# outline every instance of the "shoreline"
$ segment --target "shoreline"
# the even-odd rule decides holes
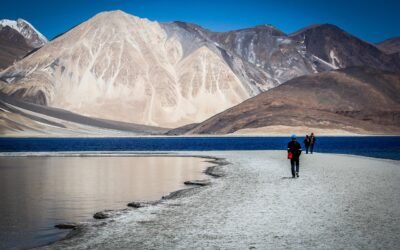
[[[283,133],[273,134],[275,133],[267,134],[238,134],[232,133],[230,134],[204,134],[182,135],[126,135],[118,136],[114,135],[106,136],[84,136],[86,135],[78,136],[54,136],[50,135],[36,136],[14,136],[0,135],[0,139],[108,139],[117,138],[115,139],[132,138],[187,138],[199,138],[203,137],[205,138],[214,137],[219,138],[230,137],[234,138],[241,137],[285,137],[289,138],[292,133]],[[320,137],[400,137],[400,134],[316,134]]]
[[[335,181],[344,181],[335,177],[336,175],[343,176],[341,178],[348,178],[353,175],[346,172],[352,173],[356,168],[367,169],[367,180],[359,179],[356,182],[364,183],[360,185],[368,190],[370,185],[378,185],[380,191],[382,186],[387,185],[384,182],[375,183],[368,183],[368,179],[373,178],[381,178],[373,173],[378,170],[370,167],[376,165],[382,168],[381,170],[388,173],[388,177],[385,178],[395,178],[393,174],[389,174],[393,170],[393,166],[398,165],[399,161],[391,160],[387,161],[381,159],[352,155],[320,154],[320,153],[304,157],[305,164],[312,158],[335,159],[335,161],[349,162],[349,167],[337,165],[339,169],[343,169],[338,172],[336,171],[330,174],[332,178],[319,180],[312,177],[313,172],[317,172],[324,175],[326,174],[325,170],[319,170],[323,165],[310,172],[310,166],[303,166],[300,180],[293,181],[289,177],[288,180],[285,180],[286,177],[276,178],[271,179],[271,177],[262,173],[261,175],[256,172],[261,170],[265,172],[266,169],[257,167],[265,164],[264,161],[267,161],[267,165],[273,166],[273,173],[277,171],[283,173],[283,171],[288,175],[289,169],[287,165],[287,161],[281,159],[284,156],[283,151],[244,152],[242,150],[241,155],[237,154],[237,152],[178,152],[175,156],[208,157],[222,159],[225,163],[228,163],[230,167],[225,169],[224,165],[218,167],[225,172],[226,169],[228,171],[225,177],[213,181],[213,185],[206,189],[190,188],[185,191],[178,190],[172,197],[172,199],[161,200],[156,206],[146,207],[142,211],[141,209],[135,210],[133,213],[131,209],[123,209],[117,217],[106,223],[99,222],[98,225],[92,225],[93,227],[87,225],[77,231],[72,232],[69,238],[68,237],[45,247],[44,249],[61,249],[71,247],[71,248],[90,246],[96,248],[113,246],[113,243],[108,243],[109,238],[116,240],[115,247],[127,248],[127,246],[137,246],[138,248],[146,248],[152,246],[152,248],[167,248],[168,249],[177,247],[168,247],[168,246],[185,246],[188,247],[191,239],[183,240],[193,234],[186,235],[194,230],[201,230],[203,223],[206,223],[204,226],[208,227],[207,223],[211,223],[212,230],[226,230],[226,225],[221,224],[222,227],[215,225],[208,220],[212,218],[212,221],[218,221],[222,211],[217,212],[214,203],[222,203],[226,214],[227,211],[240,210],[232,215],[230,212],[226,216],[238,216],[233,221],[230,219],[224,223],[230,224],[237,221],[240,225],[243,223],[249,227],[253,227],[254,222],[256,224],[260,222],[259,219],[255,220],[254,216],[257,217],[257,213],[263,210],[264,206],[259,207],[259,205],[254,204],[248,208],[256,209],[253,212],[242,209],[242,206],[248,207],[251,204],[244,201],[249,199],[254,202],[263,204],[265,199],[254,199],[260,195],[264,195],[270,191],[268,190],[260,189],[256,186],[268,184],[268,185],[274,185],[269,187],[277,190],[277,194],[286,196],[286,190],[290,190],[287,186],[288,184],[295,186],[297,185],[315,185],[315,182],[323,181],[318,185],[327,186],[328,190],[330,190],[329,185],[334,185],[331,188],[341,188],[342,185],[354,185],[353,182],[343,182],[347,184],[342,184],[338,186]],[[268,227],[267,231],[274,232],[275,230],[281,231],[277,236],[272,236],[272,238],[267,235],[262,236],[268,238],[270,242],[264,239],[258,238],[251,241],[244,239],[245,242],[256,242],[252,243],[255,246],[276,246],[276,245],[266,245],[278,242],[284,246],[295,246],[291,242],[283,241],[286,236],[283,236],[293,231],[271,225]],[[210,246],[211,242],[216,241],[217,245],[211,245],[212,246],[226,247],[228,248],[232,246],[229,239],[236,239],[238,236],[236,234],[242,231],[226,231],[231,233],[227,234],[222,234],[228,241],[222,239],[216,240],[220,238],[211,238],[215,240],[211,241],[206,240],[207,238],[198,239],[198,242],[192,242],[201,245],[191,245],[193,248],[201,248],[200,246]],[[165,239],[170,242],[165,246],[157,232],[165,226],[172,228],[165,234],[172,236],[174,235],[180,239],[180,241],[171,241],[171,238]],[[278,198],[274,195],[265,201],[272,200],[273,204],[269,203],[271,208],[275,210],[276,207],[285,207],[285,209],[289,209],[289,211],[285,211],[290,213],[292,212],[292,208],[284,206],[280,203],[284,201],[284,203],[291,202],[285,199],[278,203],[273,202],[274,199]],[[358,235],[354,240],[354,242],[350,241],[339,242],[336,243],[349,247],[349,244],[356,247],[365,246],[363,241],[359,241],[357,237],[363,237]],[[247,182],[250,180],[246,176],[250,174],[252,176],[257,173],[256,177],[261,179],[271,179],[271,184],[250,179],[251,181],[250,183],[240,183],[234,180],[242,180],[243,181],[247,179]],[[330,214],[330,211],[336,211],[336,208],[326,207],[324,210],[317,209],[321,212],[308,214],[309,207],[305,209],[306,216],[317,216],[320,214]],[[311,203],[317,201],[317,205],[324,205],[322,201],[316,200],[308,195],[299,199],[301,203],[305,203],[305,200]],[[347,208],[343,208],[345,212],[351,214],[357,210],[354,210],[359,206],[356,202],[356,208],[354,204]],[[329,225],[327,229],[325,224],[330,225],[333,221],[331,219],[323,220],[323,223],[318,225],[325,227],[329,234],[331,232]],[[314,226],[307,222],[304,224],[304,221],[298,225],[299,227],[305,227],[311,231]],[[288,219],[285,216],[280,219],[281,213],[275,212],[269,215],[272,216],[271,219],[278,218],[280,222],[283,218]],[[307,246],[314,249],[318,248],[316,245],[307,245],[308,243],[294,242],[297,246]],[[245,192],[245,190],[253,190],[251,192],[256,192],[256,194],[246,194],[251,196],[238,196],[238,193]],[[341,195],[350,196],[354,194],[343,194],[340,192],[335,194],[333,199],[334,202],[337,198],[340,198]],[[327,193],[324,190],[327,188],[323,188],[323,195],[321,199],[326,199],[326,195],[332,195],[332,190]],[[180,225],[180,223],[176,221],[175,223],[173,218],[185,218],[182,222],[184,225]],[[346,224],[346,221],[338,221],[338,223],[344,223],[345,229],[347,230],[353,226]],[[228,192],[228,194],[235,195],[230,198],[222,194],[219,194],[219,191]],[[278,165],[269,165],[274,164],[275,161],[285,163],[283,169]],[[397,204],[398,200],[396,194],[395,199],[390,199],[388,202],[393,202],[389,204]],[[237,206],[235,199],[232,201],[233,197],[239,198],[241,205]],[[187,210],[197,211],[191,215],[197,218],[187,217],[190,213]],[[394,233],[400,232],[400,228],[394,226]],[[375,229],[367,231],[368,236],[371,233],[372,236]],[[390,240],[385,238],[385,241],[389,245],[393,243]],[[339,205],[339,208],[345,205],[342,200],[342,203],[334,203]],[[381,203],[374,202],[374,206],[381,206]],[[212,231],[209,232],[207,230],[203,232],[207,234],[212,234]],[[331,235],[335,239],[340,236],[336,235]],[[246,220],[255,220],[252,224]],[[183,238],[176,236],[177,235],[183,234]],[[390,205],[391,213],[398,213],[393,211]],[[90,243],[82,242],[90,239]],[[328,185],[325,182],[327,181],[333,183]],[[130,240],[139,245],[131,244]],[[221,200],[221,198],[216,199],[216,197],[226,197]],[[263,215],[261,218],[271,218]],[[332,239],[330,241],[332,244],[327,244],[333,247]],[[332,214],[335,217],[341,214]],[[284,184],[285,186],[279,188],[280,185]],[[132,235],[124,240],[127,235]],[[307,183],[301,183],[308,179]],[[304,213],[303,210],[296,212]],[[368,171],[372,171],[371,174],[368,174]],[[244,220],[241,217],[244,217],[248,219]],[[290,228],[292,223],[287,225]],[[359,188],[357,184],[354,188]],[[362,223],[367,218],[361,220]],[[380,222],[378,222],[378,226],[381,226]],[[185,228],[190,225],[190,229]],[[132,227],[136,230],[128,229]],[[177,152],[168,152],[168,153],[177,153]],[[245,185],[245,188],[239,185]],[[397,189],[398,185],[393,187]],[[359,216],[365,216],[363,213]],[[197,222],[193,224],[192,220]],[[353,222],[357,224],[360,221]],[[362,226],[361,229],[356,230],[364,230]],[[222,235],[218,233],[215,236]],[[230,234],[235,237],[231,238]],[[244,173],[242,168],[246,170]],[[395,173],[397,179],[397,171]],[[385,235],[377,237],[385,237]],[[220,245],[221,242],[226,242]],[[305,244],[305,245],[298,245],[298,244]],[[310,189],[315,191],[319,190]],[[329,202],[333,202],[329,199]],[[367,201],[367,205],[370,201]],[[394,222],[389,224],[392,225]],[[296,219],[297,222],[299,218]],[[241,162],[245,163],[244,165]],[[340,196],[335,198],[338,195]]]
[[[260,152],[286,151],[285,150],[269,149],[254,149],[250,150],[246,149],[244,150],[203,150],[195,151],[191,150],[171,151],[104,151],[52,151],[36,152],[32,151],[26,152],[0,152],[0,157],[190,157],[216,159],[218,159],[212,156],[208,156],[203,154],[205,152],[245,152],[249,151]],[[391,162],[399,162],[400,160],[388,158],[363,155],[340,153],[320,152],[316,152],[313,154],[324,154],[336,156],[344,156],[358,158],[364,158],[374,160],[379,160]],[[194,155],[187,155],[188,152]],[[304,151],[302,155],[305,155]]]
[[[63,225],[75,225],[74,228],[64,228],[59,230],[69,230],[68,234],[63,238],[50,243],[34,247],[31,249],[39,249],[49,247],[51,248],[54,244],[77,237],[85,231],[86,227],[97,227],[103,225],[106,220],[115,218],[124,214],[144,207],[161,205],[165,201],[176,199],[178,199],[183,196],[193,195],[193,191],[203,188],[212,184],[212,179],[225,177],[224,173],[220,171],[219,167],[230,164],[225,159],[211,156],[201,155],[187,155],[171,154],[167,153],[163,154],[154,154],[150,152],[147,154],[126,154],[122,155],[108,154],[94,155],[96,154],[84,155],[69,154],[55,155],[50,154],[40,155],[31,155],[29,156],[60,157],[107,157],[111,156],[120,157],[191,157],[204,159],[209,165],[203,172],[204,176],[213,178],[208,182],[200,185],[196,182],[208,181],[207,179],[195,180],[186,180],[181,184],[185,184],[185,188],[169,192],[168,194],[161,197],[160,199],[152,201],[132,201],[127,204],[125,208],[115,209],[108,209],[94,213],[105,213],[109,215],[103,219],[95,219],[93,222],[93,218],[84,221],[63,223]],[[137,207],[133,207],[128,204],[136,203],[140,206]],[[34,151],[29,153],[35,153]],[[58,225],[52,225],[55,227]]]

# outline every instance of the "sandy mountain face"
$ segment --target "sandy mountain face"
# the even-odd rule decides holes
[[[400,130],[400,74],[376,69],[361,67],[352,67],[345,69],[326,72],[295,78],[275,88],[250,99],[201,123],[180,132],[190,134],[223,134],[244,131],[251,132],[251,130],[263,133],[273,130],[280,126],[284,128],[307,127],[307,128],[343,131],[358,133],[398,134]],[[281,133],[289,133],[282,130]]]
[[[260,92],[254,82],[242,81],[225,61],[220,50],[213,45],[206,43],[179,30],[173,31],[165,29],[158,23],[135,17],[119,11],[102,13],[54,40],[36,52],[1,73],[1,78],[8,83],[1,91],[29,102],[66,109],[83,115],[156,126],[172,127],[203,120],[212,115],[239,103],[253,95]]]
[[[30,24],[24,20],[20,19],[16,21],[3,19],[5,20],[0,20],[0,70],[4,69],[25,56],[31,51],[40,47],[47,43],[47,39],[41,34]]]
[[[85,116],[60,109],[23,102],[0,92],[0,135],[31,137],[61,136],[60,135],[67,137],[74,136],[115,136],[126,136],[163,134],[168,130],[162,128],[129,123],[120,122],[103,119],[97,119]]]
[[[374,46],[362,41],[332,25],[321,25],[310,27],[290,35],[284,33],[269,25],[262,25],[251,28],[226,32],[212,32],[193,24],[178,22],[161,24],[129,15],[120,11],[101,13],[63,34],[6,70],[0,73],[0,88],[3,93],[28,102],[59,108],[87,116],[161,127],[176,127],[199,122],[298,76],[314,74],[320,72],[357,65],[362,65],[386,70],[399,71],[400,56],[388,55]]]

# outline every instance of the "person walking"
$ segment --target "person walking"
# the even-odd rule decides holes
[[[296,136],[294,133],[291,137],[291,141],[288,144],[288,158],[290,159],[292,176],[294,178],[299,177],[299,160],[302,150],[300,143],[296,141]]]
[[[310,140],[310,153],[313,154],[314,148],[316,142],[316,138],[312,132],[309,138]]]
[[[307,155],[309,150],[310,144],[310,139],[309,135],[306,135],[304,140],[304,144],[306,149],[306,153]]]

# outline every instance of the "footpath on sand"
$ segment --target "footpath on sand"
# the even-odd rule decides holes
[[[211,185],[185,191],[171,199],[166,199],[156,205],[127,210],[117,216],[81,227],[73,237],[56,243],[46,248],[93,249],[267,249],[346,249],[350,248],[365,249],[398,249],[400,230],[400,161],[395,161],[353,156],[326,154],[301,155],[300,178],[292,179],[285,151],[229,151],[227,152],[181,152],[176,155],[200,155],[224,158],[230,164],[218,167],[217,171],[224,173],[223,178],[211,178]]]

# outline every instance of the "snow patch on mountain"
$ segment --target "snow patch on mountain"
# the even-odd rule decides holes
[[[337,69],[339,68],[335,65],[331,63],[327,62],[324,60],[314,55],[312,57],[319,62],[327,66],[332,69]]]
[[[31,24],[27,21],[23,19],[20,18],[16,20],[17,21],[6,19],[0,20],[0,28],[7,26],[15,30],[21,34],[26,40],[28,44],[29,45],[35,48],[41,47],[48,42],[48,39],[42,34]]]
[[[330,55],[329,53],[330,57],[332,66],[333,64],[336,68],[336,69],[340,68],[340,62],[339,58],[338,58],[333,50],[330,50]]]

